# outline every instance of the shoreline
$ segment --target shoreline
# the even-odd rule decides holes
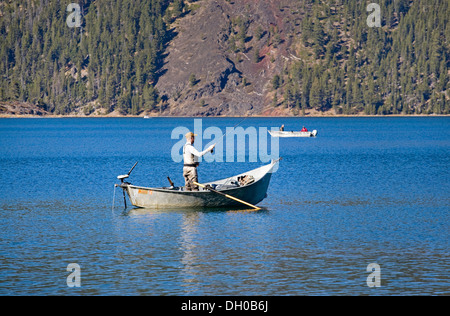
[[[450,114],[427,114],[423,113],[419,114],[415,113],[411,114],[366,114],[362,111],[351,114],[345,114],[337,113],[333,108],[323,112],[315,109],[306,109],[302,114],[296,115],[291,111],[282,108],[276,109],[270,108],[262,109],[261,114],[241,115],[243,114],[233,115],[210,115],[205,116],[200,113],[195,113],[192,115],[166,115],[157,111],[143,111],[138,115],[122,114],[117,110],[107,113],[102,109],[96,110],[88,115],[84,114],[83,111],[74,111],[68,114],[54,114],[40,108],[33,104],[25,102],[8,102],[0,101],[0,118],[145,118],[235,118],[287,118],[338,118],[373,117],[445,117],[450,116]]]
[[[13,114],[0,114],[0,119],[19,119],[17,118],[43,119],[48,118],[52,119],[61,118],[81,118],[85,119],[96,118],[140,118],[144,119],[163,118],[194,118],[192,119],[201,118],[245,118],[243,117],[252,118],[283,118],[287,119],[294,118],[366,118],[411,117],[450,117],[450,114],[412,114],[408,115],[404,114],[371,115],[359,114],[351,115],[333,114],[315,115],[293,116],[285,116],[279,115],[275,116],[265,115],[259,115],[245,116],[241,115],[231,116],[170,116],[160,115],[144,117],[144,115],[94,115],[90,116],[70,115],[39,115],[25,114],[21,115]]]

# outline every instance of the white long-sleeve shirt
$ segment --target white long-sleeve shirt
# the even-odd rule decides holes
[[[183,152],[184,164],[194,164],[198,163],[198,158],[201,157],[210,151],[212,151],[210,147],[205,150],[201,152],[195,149],[195,148],[191,143],[189,140],[184,146],[183,148]]]

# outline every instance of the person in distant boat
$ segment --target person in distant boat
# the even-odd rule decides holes
[[[282,125],[279,130],[280,131],[284,131],[284,125]]]
[[[308,132],[308,130],[303,126],[302,130],[300,131],[303,132]]]
[[[215,144],[212,145],[205,150],[201,152],[197,151],[193,146],[195,139],[196,134],[190,132],[185,135],[187,141],[183,148],[183,153],[184,163],[183,172],[183,176],[185,180],[185,187],[187,191],[199,191],[198,186],[193,184],[194,181],[198,183],[198,177],[197,168],[199,164],[198,159],[207,153],[213,151]]]

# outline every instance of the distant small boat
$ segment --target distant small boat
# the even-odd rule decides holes
[[[119,185],[127,194],[133,206],[144,208],[170,209],[189,208],[210,208],[239,206],[243,204],[223,195],[230,196],[248,203],[256,204],[262,201],[267,196],[267,192],[274,166],[278,163],[279,159],[273,161],[269,164],[247,172],[242,174],[220,180],[205,183],[200,187],[199,191],[186,191],[184,186],[180,187],[165,187],[157,188],[136,186],[124,181]],[[238,183],[241,178],[252,179],[244,184]],[[128,177],[129,174],[117,177],[122,180]],[[213,191],[201,188],[208,185]]]
[[[269,134],[273,137],[315,137],[317,134],[317,130],[309,131],[305,132],[297,131],[272,131],[268,130]]]
[[[149,119],[151,117],[147,115],[142,118],[146,119]]]

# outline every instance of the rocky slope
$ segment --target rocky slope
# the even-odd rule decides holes
[[[38,107],[37,105],[26,102],[0,102],[0,117],[19,116],[45,116],[51,114],[43,109]]]
[[[288,9],[281,11],[284,5],[292,5],[292,1],[269,0],[265,1],[250,0],[240,1],[202,0],[199,5],[192,5],[190,11],[182,18],[177,20],[172,26],[176,35],[168,46],[167,55],[161,76],[156,86],[166,103],[164,107],[166,115],[243,115],[274,114],[270,106],[273,96],[271,92],[271,81],[275,74],[279,73],[288,61],[296,57],[286,49],[289,45],[283,38],[286,26],[282,23],[288,16],[282,12],[291,12]],[[272,43],[273,32],[275,28],[281,37],[277,46]]]

